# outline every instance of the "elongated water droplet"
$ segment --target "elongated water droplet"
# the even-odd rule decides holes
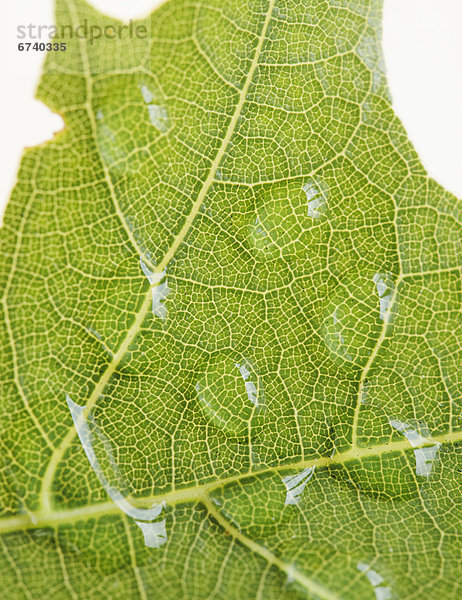
[[[162,519],[164,520],[152,523],[148,523],[140,521],[135,521],[135,522],[141,530],[144,536],[145,545],[152,548],[157,548],[161,546],[167,542],[166,519]]]
[[[378,274],[371,276],[353,274],[348,276],[343,276],[326,303],[324,311],[322,331],[325,342],[335,360],[357,367],[363,367],[366,363],[375,344],[383,329],[384,321],[387,325],[391,322],[396,304],[396,293],[390,275]]]
[[[141,85],[140,88],[144,101],[148,104],[152,102],[154,99],[154,93],[146,86],[148,85]]]
[[[293,180],[274,184],[263,188],[257,196],[256,211],[249,224],[249,240],[252,247],[269,256],[292,256],[309,257],[313,252],[313,246],[319,243],[324,233],[323,228],[319,226],[325,221],[328,209],[328,195],[327,186],[319,180],[310,178],[306,180]]]
[[[160,132],[164,133],[168,131],[169,127],[169,121],[167,112],[165,108],[158,105],[151,104],[147,106],[150,121]]]
[[[430,434],[426,431],[424,436],[421,431],[415,428],[410,424],[395,420],[390,420],[390,425],[395,429],[404,435],[412,447],[417,447],[414,451],[416,466],[416,474],[423,477],[429,477],[438,459],[440,444],[436,442],[432,442]]]
[[[114,459],[110,442],[97,425],[91,415],[87,417],[85,411],[85,407],[77,405],[67,394],[66,399],[72,416],[75,428],[89,462],[100,482],[114,503],[126,514],[134,519],[151,520],[159,516],[164,504],[154,504],[148,509],[137,508],[130,503],[120,488],[124,485],[122,477]],[[95,445],[97,445],[100,457],[97,456]]]
[[[380,314],[381,320],[391,323],[396,312],[397,306],[397,296],[395,286],[393,279],[389,274],[381,273],[377,273],[373,276],[373,280],[376,286],[377,294],[379,298]]]
[[[170,126],[167,109],[159,102],[162,102],[161,94],[144,84],[145,85],[140,85],[141,94],[147,106],[149,119],[152,125],[162,133],[167,132]]]
[[[287,491],[285,502],[286,505],[293,504],[297,504],[301,499],[303,493],[308,482],[314,474],[315,466],[312,467],[308,467],[297,474],[284,477],[283,482],[286,487]]]
[[[147,278],[151,286],[152,296],[152,310],[153,314],[164,320],[166,319],[168,311],[164,303],[171,291],[166,280],[162,281],[166,276],[166,270],[156,273],[151,271],[140,256],[140,264],[143,272]]]
[[[248,360],[233,353],[219,353],[211,358],[203,375],[196,383],[196,391],[203,414],[214,426],[221,429],[229,435],[239,437],[248,436],[252,417],[262,411],[264,396],[262,382],[253,365]]]
[[[308,217],[315,219],[319,219],[326,215],[327,207],[327,194],[322,189],[323,186],[312,181],[304,184],[302,188],[306,195],[307,201],[307,211]]]
[[[123,171],[122,163],[128,158],[128,154],[124,145],[121,134],[107,122],[103,111],[99,110],[96,115],[97,123],[97,138],[100,152],[104,162],[113,172],[118,174]]]
[[[398,453],[389,452],[382,455],[363,458],[359,460],[352,460],[342,464],[333,464],[328,467],[329,474],[349,488],[353,487],[361,494],[365,496],[369,495],[381,500],[406,501],[419,496],[419,488],[413,470],[413,457],[404,452]]]
[[[409,449],[404,448],[397,452],[386,452],[381,455],[365,457],[349,461],[341,465],[329,465],[329,471],[335,478],[343,481],[348,485],[354,485],[362,494],[370,494],[381,499],[393,499],[399,501],[405,501],[419,496],[421,485],[432,473],[439,461],[440,444],[433,441],[428,429],[420,423],[406,423],[392,418],[389,422],[391,427],[402,434],[409,441]]]
[[[384,579],[378,572],[371,568],[369,564],[361,562],[357,562],[357,569],[366,576],[370,583],[374,589],[375,594],[377,600],[389,600],[392,596],[392,592],[389,586],[384,585]]]

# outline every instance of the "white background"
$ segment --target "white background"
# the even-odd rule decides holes
[[[429,173],[449,190],[462,198],[462,0],[384,0],[384,49],[390,87],[396,112],[401,118]],[[16,27],[21,24],[53,24],[53,0],[3,0],[0,12],[0,50],[3,64],[1,78],[3,91],[0,97],[0,169],[0,220],[14,181],[23,147],[35,145],[49,138],[63,126],[62,119],[34,98],[43,56],[40,52],[21,52],[17,51]],[[145,15],[163,0],[91,0],[91,4],[112,16],[127,20]]]

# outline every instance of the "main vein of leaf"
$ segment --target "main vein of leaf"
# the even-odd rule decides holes
[[[441,444],[453,444],[462,441],[462,431],[458,431],[451,434],[447,433],[431,438],[428,443],[413,447],[406,438],[376,446],[353,448],[330,457],[321,457],[309,459],[288,464],[282,464],[265,468],[254,472],[248,472],[233,476],[190,487],[181,488],[153,496],[142,498],[142,506],[158,504],[164,502],[170,505],[191,502],[202,502],[207,495],[220,488],[236,482],[272,473],[287,472],[295,473],[309,467],[315,467],[320,468],[332,465],[341,465],[353,460],[362,460],[367,458],[378,457],[388,453],[405,452],[412,452],[420,448]],[[71,524],[88,518],[122,514],[119,507],[113,501],[91,504],[63,511],[41,509],[36,512],[30,512],[7,518],[0,521],[0,533],[19,530],[48,527],[55,527],[61,524]]]
[[[259,59],[276,0],[270,0],[265,20],[256,47],[254,55],[245,82],[239,95],[236,107],[228,125],[225,136],[214,160],[211,165],[208,175],[182,227],[159,265],[154,268],[154,273],[160,273],[164,271],[188,233],[195,218],[210,188],[214,181],[216,172],[229,144],[245,102],[248,90],[253,78]],[[81,415],[81,419],[86,419],[115,371],[141,328],[143,322],[151,306],[151,298],[152,292],[150,288],[144,298],[133,322],[119,348],[91,394]],[[51,491],[53,478],[57,468],[66,450],[72,442],[76,435],[76,428],[72,426],[52,455],[44,475],[40,497],[42,509],[46,511],[51,511]],[[85,42],[81,38],[80,42],[82,59],[87,75],[87,90],[91,91],[90,71],[88,58],[86,52]],[[74,20],[74,25],[78,24],[78,16],[72,3],[67,4]],[[88,104],[91,94],[87,98],[88,111],[92,111],[92,107]],[[135,245],[136,251],[140,252],[139,247]],[[124,215],[118,213],[122,220]]]

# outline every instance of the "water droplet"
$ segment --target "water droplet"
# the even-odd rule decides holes
[[[103,433],[91,414],[87,415],[84,406],[80,406],[73,402],[67,394],[66,399],[72,416],[77,433],[90,464],[103,487],[111,499],[121,511],[133,519],[143,533],[146,546],[153,548],[161,547],[167,540],[166,519],[149,523],[144,521],[152,521],[160,516],[165,506],[165,502],[152,504],[150,508],[140,508],[133,505],[128,499],[128,495],[123,493],[122,489],[127,487],[114,458],[112,446],[109,440]]]
[[[417,430],[410,424],[395,420],[390,420],[390,425],[405,436],[412,447],[417,447],[414,451],[416,466],[416,474],[423,477],[429,477],[437,461],[440,448],[440,443],[436,442],[432,442],[428,429],[425,433],[427,437],[423,436],[421,431]]]
[[[295,565],[292,563],[288,566],[286,581],[286,586],[289,586],[296,581],[296,569]]]
[[[97,137],[100,152],[104,162],[113,172],[118,174],[123,171],[123,164],[129,156],[122,135],[115,130],[104,118],[103,112],[99,110],[96,115],[97,119]]]
[[[334,359],[338,362],[347,363],[352,366],[363,367],[366,363],[375,344],[382,331],[384,322],[390,324],[396,303],[396,294],[392,285],[392,277],[381,274],[376,274],[371,277],[357,274],[343,276],[326,303],[324,311],[322,330],[324,340]]]
[[[88,326],[87,325],[86,330],[94,336],[99,340],[101,341],[102,339],[102,337],[100,333],[96,330],[90,326]]]
[[[330,474],[335,478],[354,487],[364,494],[369,494],[380,499],[393,499],[397,501],[409,500],[418,497],[420,493],[421,484],[424,480],[419,478],[429,478],[439,459],[440,444],[433,441],[427,428],[420,423],[406,423],[393,419],[388,422],[396,430],[403,434],[408,441],[413,452],[406,449],[394,452],[387,452],[381,455],[365,457],[354,459],[342,464],[333,464],[328,467]]]
[[[77,433],[90,464],[100,482],[113,502],[126,514],[134,519],[145,520],[151,520],[159,516],[164,504],[153,504],[149,509],[137,508],[131,504],[121,490],[125,485],[115,460],[111,443],[98,426],[91,414],[87,416],[84,406],[77,405],[66,393],[66,399],[74,424]]]
[[[151,286],[152,296],[152,310],[153,314],[164,320],[166,319],[168,313],[167,308],[164,303],[171,291],[166,280],[162,282],[162,281],[166,275],[166,270],[157,273],[150,270],[140,256],[140,264],[143,272],[147,278]]]
[[[285,504],[288,505],[297,504],[300,500],[303,493],[308,482],[314,474],[315,468],[314,466],[305,468],[304,470],[297,474],[284,477],[282,480],[287,490]]]
[[[152,523],[148,523],[140,521],[135,521],[135,522],[141,530],[144,536],[145,545],[152,548],[157,548],[161,546],[167,542],[166,519],[162,519],[164,520]]]
[[[154,95],[152,91],[145,85],[141,85],[140,88],[142,95],[144,100],[147,104],[153,101],[154,97]]]
[[[166,108],[160,104],[157,103],[160,95],[155,93],[145,85],[141,85],[140,90],[147,107],[150,121],[159,131],[163,133],[167,132],[170,126],[168,115]],[[152,102],[156,99],[156,103]]]
[[[196,384],[197,394],[202,411],[208,420],[216,427],[221,429],[229,435],[239,437],[248,436],[252,418],[262,410],[264,401],[264,395],[262,382],[253,365],[245,358],[232,353],[218,353],[209,360],[205,372]]]
[[[152,104],[148,106],[148,110],[150,122],[161,132],[164,133],[168,131],[169,127],[169,121],[167,112],[165,108],[161,106]]]
[[[373,276],[373,280],[376,285],[377,294],[379,298],[380,312],[380,318],[384,321],[391,322],[396,310],[397,303],[396,292],[393,279],[389,274],[377,273]]]
[[[389,600],[392,596],[391,587],[380,585],[384,582],[384,578],[376,571],[371,568],[369,564],[361,562],[357,562],[357,569],[366,576],[370,583],[374,589],[375,594],[377,600]]]
[[[114,180],[115,189],[125,214],[127,209],[132,209],[133,194],[144,196],[146,186],[136,176],[144,167],[149,156],[148,148],[162,134],[166,134],[172,126],[167,99],[153,81],[143,77],[140,82],[140,75],[128,74],[122,77],[123,81],[119,86],[112,82],[107,82],[103,85],[99,83],[95,85],[93,106],[95,112],[96,136],[98,149],[105,164]],[[136,121],[130,129],[125,126],[134,110],[136,114]],[[124,180],[123,190],[116,185],[120,177]],[[131,189],[131,194],[125,191]],[[107,85],[111,88],[108,93]]]
[[[322,240],[325,233],[322,226],[327,215],[328,205],[328,199],[327,186],[321,181],[310,178],[309,180],[291,180],[266,186],[257,194],[256,211],[250,221],[248,228],[250,244],[253,248],[270,256],[299,256],[307,258],[313,254],[313,247]]]
[[[368,380],[366,379],[364,382],[364,383],[363,387],[361,391],[361,395],[360,400],[362,404],[367,404],[367,401],[369,393],[369,389],[370,385]]]
[[[411,457],[403,452],[391,452],[378,456],[371,456],[353,460],[340,464],[335,464],[335,457],[332,464],[328,467],[328,471],[331,476],[341,482],[347,487],[357,490],[360,494],[365,496],[369,495],[380,500],[406,501],[419,496],[419,488],[416,481]]]
[[[307,210],[308,216],[318,220],[325,215],[327,208],[327,194],[321,190],[321,186],[312,181],[305,184],[302,188],[306,195],[307,201]]]

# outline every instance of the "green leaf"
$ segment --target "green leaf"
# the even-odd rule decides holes
[[[461,593],[460,493],[462,425],[460,395],[461,334],[461,203],[428,177],[390,104],[380,42],[381,0],[170,0],[137,26],[144,35],[70,36],[70,28],[119,26],[79,0],[57,0],[57,21],[68,51],[48,53],[37,97],[63,116],[65,127],[53,140],[25,152],[1,233],[2,257],[0,477],[1,588],[5,599],[282,599],[363,600],[459,598]]]

